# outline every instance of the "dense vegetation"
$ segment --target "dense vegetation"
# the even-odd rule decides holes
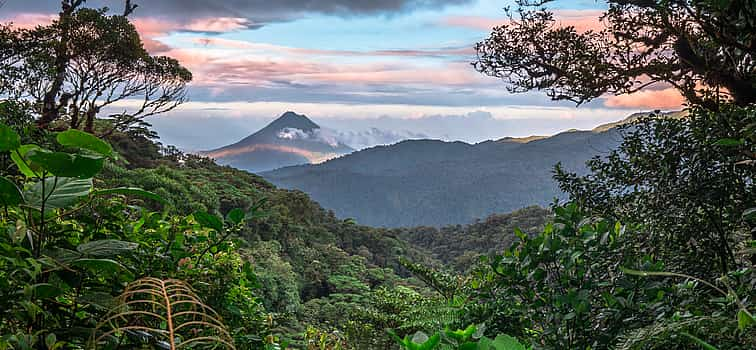
[[[657,37],[660,48],[682,36],[694,37],[703,45],[697,52],[665,50],[667,64],[678,64],[685,77],[658,79],[672,83],[691,78],[705,90],[691,95],[685,118],[651,115],[623,128],[624,138],[617,150],[589,161],[587,174],[573,174],[557,166],[554,172],[557,185],[569,195],[570,203],[555,203],[549,211],[534,207],[463,226],[387,230],[361,226],[326,211],[301,192],[277,189],[260,177],[160,146],[139,116],[98,117],[96,103],[83,110],[70,103],[63,73],[103,54],[108,68],[124,62],[91,48],[89,40],[70,40],[72,22],[99,24],[83,32],[117,42],[121,33],[138,40],[126,17],[134,8],[128,3],[122,17],[78,7],[83,1],[67,0],[58,22],[32,30],[2,29],[0,47],[16,50],[4,70],[40,68],[51,88],[39,97],[25,93],[23,75],[6,74],[0,87],[7,98],[0,107],[0,349],[163,348],[442,349],[756,349],[755,288],[756,206],[754,174],[756,170],[756,108],[747,100],[756,90],[753,85],[717,88],[721,79],[752,82],[756,68],[751,60],[735,67],[700,68],[690,57],[727,54],[740,59],[753,53],[752,9],[739,1],[671,1],[673,7],[690,10],[688,19],[668,18],[667,2],[631,1],[610,2],[609,24],[645,28],[654,33],[673,30],[681,20],[690,27]],[[607,89],[584,90],[589,70],[557,79],[515,84],[515,89],[549,88],[579,102]],[[491,46],[499,40],[518,45],[534,37],[516,34],[552,21],[547,12],[523,12],[528,20],[498,29],[489,43],[488,54],[510,46]],[[37,47],[52,49],[54,62],[34,62]],[[617,46],[633,31],[608,31],[590,40],[619,35]],[[171,87],[182,88],[189,76],[171,64],[181,74]],[[573,33],[568,29],[547,35],[552,39]],[[529,65],[554,66],[543,60],[530,60]],[[548,56],[560,63],[567,55]],[[733,68],[743,76],[727,77]],[[181,102],[180,95],[162,105]],[[140,54],[141,63],[154,59]]]

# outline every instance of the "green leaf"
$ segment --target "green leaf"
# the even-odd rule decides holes
[[[11,181],[4,177],[0,177],[0,204],[4,206],[14,206],[20,204],[24,202],[23,196],[21,192],[17,186]]]
[[[239,208],[236,208],[232,210],[226,215],[226,219],[231,222],[238,225],[239,224],[244,220],[246,214],[243,210]]]
[[[109,259],[90,259],[86,258],[84,259],[79,259],[74,261],[71,265],[77,267],[84,268],[96,274],[100,274],[110,276],[116,276],[121,272],[125,272],[130,273],[123,265],[116,261]]]
[[[441,337],[439,333],[437,333],[432,336],[425,342],[418,347],[419,350],[431,350],[436,348],[440,342]]]
[[[37,284],[30,286],[32,287],[33,295],[37,298],[44,299],[48,299],[56,297],[63,294],[64,292],[62,289],[52,284],[46,283]]]
[[[128,242],[117,240],[99,240],[82,244],[77,247],[77,251],[87,256],[98,257],[111,257],[137,249],[139,245],[136,243]]]
[[[489,338],[485,337],[481,337],[479,341],[478,340],[477,350],[487,350],[496,349],[494,348],[493,347],[493,342],[494,341]]]
[[[21,146],[21,142],[20,137],[13,129],[8,126],[4,124],[0,123],[0,152],[10,151],[15,150]]]
[[[57,140],[62,146],[75,147],[90,150],[106,157],[113,157],[113,148],[106,142],[91,134],[70,128],[69,130],[62,132],[57,135]]]
[[[28,177],[42,177],[41,169],[37,166],[32,165],[30,160],[27,159],[27,156],[34,153],[34,152],[42,150],[42,148],[36,145],[23,145],[11,153],[11,158],[18,168],[21,173]]]
[[[43,201],[46,197],[45,206],[45,210],[65,208],[74,204],[79,201],[82,197],[88,196],[92,186],[92,179],[80,179],[65,177],[55,177],[45,179],[44,184],[44,194],[42,190],[42,181],[37,182],[25,192],[25,197],[29,205],[34,208],[41,209]]]
[[[219,232],[223,230],[223,224],[222,220],[218,217],[214,215],[204,212],[199,211],[192,214],[197,222],[204,227],[213,229]]]
[[[95,176],[102,168],[104,164],[104,158],[70,154],[61,152],[54,152],[36,151],[28,156],[28,159],[56,176],[63,177],[67,177],[90,178]]]
[[[756,219],[756,207],[754,208],[750,208],[745,210],[742,215],[743,217],[744,218],[748,220],[752,219]]]
[[[500,335],[495,338],[492,345],[495,350],[527,350],[525,346],[522,344],[515,338],[508,335]]]
[[[680,334],[685,337],[707,350],[719,350],[716,347],[706,342],[701,339],[686,332],[681,332]]]
[[[458,350],[477,350],[478,348],[478,343],[472,342],[467,342],[460,345],[459,344]]]
[[[47,348],[48,349],[53,349],[55,345],[57,342],[57,338],[55,334],[53,333],[49,333],[45,338],[45,345]]]
[[[423,332],[421,331],[417,331],[413,336],[411,340],[413,343],[422,344],[428,341],[429,340],[429,336]]]
[[[163,204],[167,204],[167,201],[162,197],[152,192],[147,191],[139,188],[118,188],[99,190],[93,192],[92,194],[95,196],[101,196],[119,194],[123,195],[140,197],[153,200],[159,202]]]
[[[118,302],[117,298],[112,296],[108,292],[89,291],[79,297],[78,302],[88,304],[93,306],[101,310],[110,310],[113,308],[118,306]]]
[[[744,144],[744,140],[743,139],[723,138],[724,139],[720,139],[714,143],[715,145],[729,147],[740,146]]]
[[[738,323],[738,327],[741,331],[745,329],[756,322],[756,320],[748,311],[744,309],[740,309],[737,314]]]

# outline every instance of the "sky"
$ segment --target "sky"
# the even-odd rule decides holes
[[[287,111],[305,114],[356,149],[390,143],[409,138],[431,138],[472,143],[509,136],[550,135],[570,128],[587,129],[623,118],[631,113],[656,109],[679,110],[682,99],[674,90],[662,87],[627,96],[607,96],[576,108],[574,104],[552,101],[542,93],[509,94],[500,80],[477,73],[471,65],[475,58],[474,44],[486,38],[493,26],[506,22],[505,8],[511,1],[493,0],[131,0],[139,6],[131,18],[151,54],[173,56],[194,73],[194,79],[189,88],[189,101],[172,112],[149,120],[160,134],[163,142],[191,151],[210,149],[238,141]],[[59,0],[6,0],[0,11],[0,20],[26,26],[49,22],[58,10]],[[561,23],[583,30],[596,27],[605,4],[599,1],[583,0],[559,0],[549,5]],[[114,11],[122,11],[123,0],[88,0],[89,7],[109,6]]]

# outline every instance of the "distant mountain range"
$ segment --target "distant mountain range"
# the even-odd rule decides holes
[[[594,156],[605,155],[620,144],[622,137],[616,126],[636,120],[644,114],[635,114],[620,122],[604,125],[590,131],[571,130],[549,137],[506,138],[474,144],[433,140],[410,140],[391,145],[370,148],[319,164],[288,167],[262,173],[263,177],[280,187],[303,190],[324,207],[332,210],[341,218],[353,218],[360,224],[387,227],[435,226],[469,223],[492,214],[508,212],[532,205],[548,205],[552,200],[563,196],[552,178],[554,164],[561,162],[566,169],[585,174],[585,162]]]
[[[199,153],[215,159],[219,164],[232,166],[236,168],[253,172],[261,172],[293,165],[321,163],[329,159],[353,152],[352,148],[332,138],[317,125],[305,116],[290,112],[286,112],[277,119],[262,129],[236,143],[213,150]]]

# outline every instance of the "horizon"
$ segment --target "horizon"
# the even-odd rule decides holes
[[[274,4],[252,1],[211,5],[201,1],[169,1],[156,2],[134,1],[139,6],[131,18],[151,54],[175,57],[194,73],[195,78],[189,87],[189,102],[168,113],[149,119],[165,144],[171,144],[188,151],[206,150],[232,143],[258,130],[288,109],[307,115],[321,126],[359,139],[352,147],[357,149],[419,137],[473,143],[491,139],[537,135],[549,136],[568,129],[591,129],[599,125],[620,120],[636,112],[680,109],[682,100],[677,92],[665,86],[657,86],[632,95],[602,97],[579,107],[567,102],[554,102],[541,93],[510,94],[499,80],[479,74],[470,64],[476,56],[472,45],[488,36],[493,26],[507,22],[504,8],[512,1],[479,0],[393,1],[381,3],[335,0],[313,2],[302,0]],[[49,22],[57,12],[59,1],[47,0],[35,2],[8,0],[0,10],[0,19],[26,27]],[[584,30],[598,26],[598,16],[606,5],[588,1],[564,0],[550,4],[560,22]],[[112,6],[116,12],[121,1],[96,0],[86,2],[89,7]]]
[[[369,131],[361,133],[345,133],[338,130],[322,126],[318,121],[306,115],[298,113],[292,110],[287,110],[274,118],[266,122],[258,129],[237,139],[227,141],[227,143],[213,149],[184,150],[191,153],[204,154],[214,152],[221,148],[239,143],[245,139],[262,131],[289,113],[293,113],[306,118],[310,121],[317,125],[319,129],[323,131],[322,135],[328,138],[327,142],[336,142],[348,146],[353,149],[351,153],[357,152],[376,147],[393,145],[407,141],[438,141],[450,143],[459,142],[470,145],[474,145],[487,142],[495,142],[507,139],[512,139],[516,140],[534,138],[523,142],[526,143],[571,132],[599,132],[602,127],[621,122],[635,114],[646,112],[640,112],[628,115],[620,119],[602,123],[590,128],[572,128],[560,130],[549,134],[533,134],[518,136],[506,136],[495,138],[484,139],[477,141],[469,141],[457,139],[451,139],[420,134],[410,135],[400,135],[405,137],[397,137],[382,141],[377,139],[380,136],[386,136],[382,134],[378,136],[369,134]],[[373,142],[364,142],[364,139],[373,136]]]

